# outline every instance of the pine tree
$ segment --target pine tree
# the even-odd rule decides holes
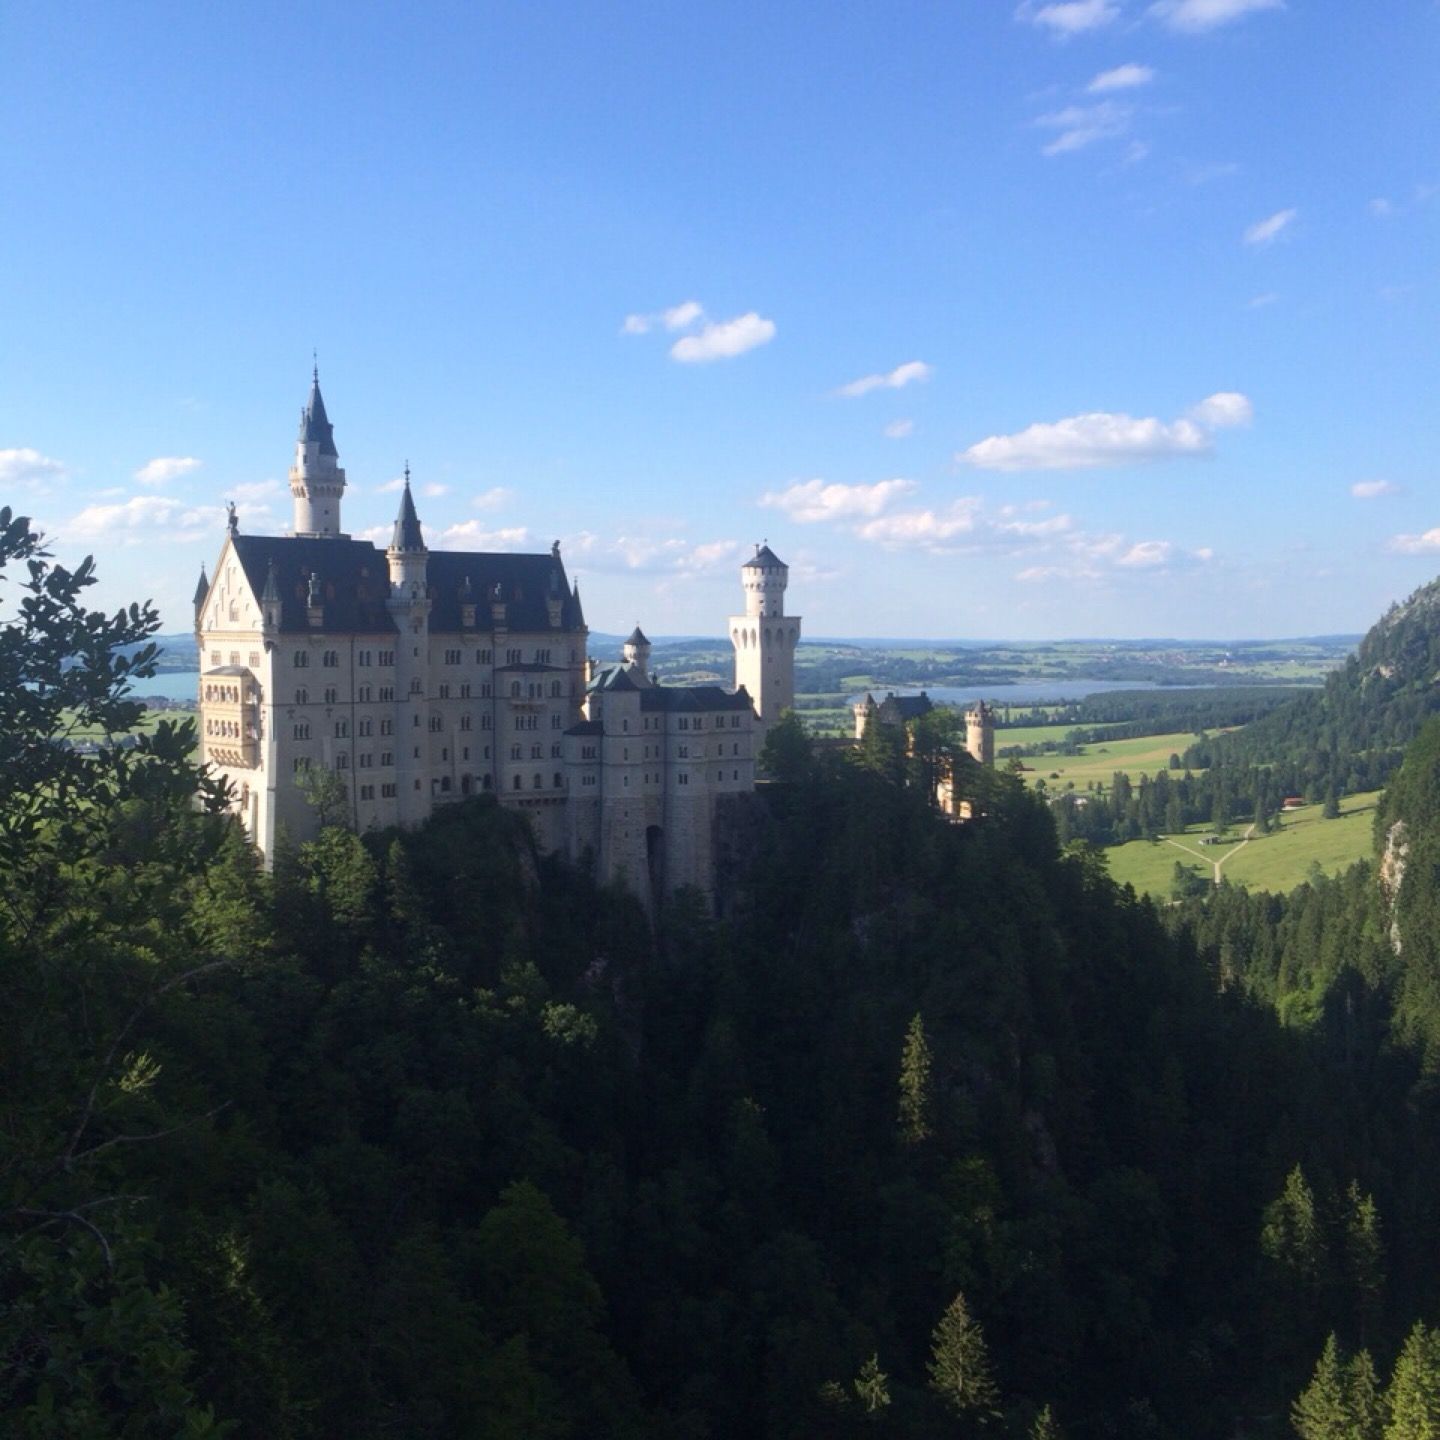
[[[963,1293],[957,1293],[934,1330],[932,1338],[932,1358],[929,1365],[930,1387],[958,1414],[972,1414],[983,1420],[998,1413],[999,1393],[992,1374],[987,1349],[979,1323],[971,1317]]]
[[[1346,1376],[1353,1440],[1383,1440],[1386,1415],[1386,1409],[1373,1361],[1368,1350],[1362,1349],[1350,1361]]]
[[[854,1391],[863,1408],[872,1414],[889,1406],[891,1402],[889,1378],[879,1365],[877,1352],[864,1362],[853,1384]]]
[[[899,1127],[901,1142],[908,1145],[917,1144],[930,1136],[933,1130],[931,1087],[932,1058],[921,1015],[917,1011],[908,1026],[902,1052],[900,1075]]]
[[[1309,1385],[1294,1403],[1291,1413],[1292,1427],[1301,1440],[1355,1440],[1348,1391],[1348,1373],[1333,1331],[1326,1342]]]
[[[1046,1404],[1034,1419],[1028,1434],[1028,1440],[1064,1440],[1063,1433],[1054,1417],[1051,1406]]]
[[[1294,1283],[1306,1288],[1318,1284],[1322,1266],[1322,1240],[1315,1199],[1301,1167],[1297,1165],[1288,1175],[1281,1195],[1266,1208],[1260,1240],[1262,1253]]]
[[[1347,1191],[1344,1241],[1347,1278],[1354,1292],[1360,1323],[1360,1342],[1365,1342],[1377,1320],[1385,1279],[1384,1245],[1381,1239],[1378,1210],[1372,1197],[1361,1193],[1357,1182],[1352,1181]]]
[[[1440,1331],[1427,1328],[1423,1322],[1417,1320],[1397,1360],[1385,1401],[1390,1420],[1384,1432],[1384,1440],[1433,1440],[1440,1435]]]

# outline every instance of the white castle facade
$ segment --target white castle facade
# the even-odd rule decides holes
[[[589,660],[581,597],[566,575],[558,544],[542,554],[429,551],[406,477],[391,544],[383,550],[340,529],[345,480],[316,375],[302,417],[290,479],[295,533],[281,537],[240,534],[234,512],[211,580],[203,572],[194,600],[201,669],[199,725],[204,758],[232,787],[235,808],[258,849],[269,858],[281,833],[304,840],[318,822],[304,788],[305,772],[330,771],[342,780],[349,822],[357,831],[420,823],[439,805],[483,793],[529,815],[540,846],[592,861],[601,881],[620,878],[649,899],[688,884],[711,888],[717,811],[725,797],[751,792],[764,731],[794,700],[794,655],[802,622],[783,611],[788,568],[765,546],[742,568],[746,610],[728,623],[735,654],[735,687],[662,685],[649,673],[650,645],[637,626],[619,664],[602,667]]]

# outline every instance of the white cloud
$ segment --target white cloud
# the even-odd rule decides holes
[[[1269,245],[1294,221],[1298,214],[1298,210],[1292,207],[1278,211],[1268,217],[1249,226],[1243,233],[1243,242],[1248,245]]]
[[[1015,434],[990,436],[957,455],[957,462],[979,468],[1005,471],[1094,468],[1184,456],[1200,456],[1210,453],[1210,439],[1201,425],[1186,417],[1167,424],[1155,418],[1135,418],[1122,413],[1094,412],[1071,417],[1055,422],[1034,424]]]
[[[902,418],[893,421],[886,425],[883,432],[886,438],[895,439],[907,438],[913,433],[914,423],[912,419]]]
[[[449,526],[441,531],[437,543],[440,548],[449,550],[514,551],[522,548],[530,541],[527,527],[508,527],[492,530],[484,528],[479,521],[470,520]]]
[[[1135,542],[1115,560],[1116,565],[1123,568],[1140,569],[1151,569],[1165,566],[1170,560],[1176,548],[1171,541],[1151,541]]]
[[[763,506],[780,509],[798,523],[832,522],[846,519],[877,516],[896,500],[915,489],[915,481],[896,478],[867,484],[827,483],[820,479],[794,483],[782,491],[765,493],[758,502]]]
[[[278,480],[271,479],[264,481],[245,483],[229,487],[228,496],[238,502],[252,502],[279,495],[285,489]]]
[[[168,483],[199,468],[202,462],[194,457],[156,457],[137,470],[134,478],[144,485],[158,487]]]
[[[1393,216],[1396,212],[1396,208],[1388,198],[1378,197],[1368,201],[1368,211],[1377,218],[1387,218]]]
[[[439,498],[448,493],[449,487],[443,483],[431,482],[425,485],[422,490],[422,496],[426,498]]]
[[[383,483],[376,487],[378,493],[397,493],[404,489],[406,482],[406,478],[403,474]]]
[[[1142,162],[1150,153],[1150,146],[1145,142],[1137,140],[1132,140],[1127,147],[1121,162],[1127,166]]]
[[[933,373],[933,367],[924,362],[916,360],[901,364],[888,372],[867,375],[839,387],[836,394],[851,398],[858,397],[880,388],[900,389],[911,383],[928,380]]]
[[[1420,554],[1440,551],[1440,526],[1419,534],[1402,534],[1394,536],[1389,543],[1389,549],[1395,552],[1405,554]]]
[[[1286,8],[1283,0],[1158,0],[1150,8],[1150,13],[1160,19],[1172,29],[1187,33],[1202,33],[1256,12]]]
[[[1086,87],[1088,93],[1103,93],[1119,90],[1135,88],[1149,84],[1156,77],[1152,67],[1130,62],[1097,74]]]
[[[1039,127],[1060,130],[1059,134],[1041,149],[1046,156],[1075,152],[1099,140],[1119,136],[1128,128],[1132,114],[1131,108],[1112,101],[1102,101],[1091,105],[1072,105],[1037,118],[1034,123]]]
[[[503,486],[495,486],[473,497],[470,502],[473,508],[481,510],[491,510],[501,508],[515,497],[513,490]]]
[[[636,335],[645,334],[658,326],[672,332],[688,328],[703,318],[703,308],[698,301],[689,300],[657,312],[626,315],[621,328],[623,334]]]
[[[1217,392],[1203,400],[1190,411],[1191,418],[1211,428],[1229,428],[1248,425],[1253,419],[1253,404],[1247,396],[1238,392]]]
[[[222,536],[225,511],[218,505],[196,507],[166,496],[140,495],[119,503],[89,505],[58,527],[60,540],[68,542],[105,541],[107,545],[129,546],[162,542],[186,542]],[[264,531],[270,528],[269,506],[237,503],[237,513],[242,529],[254,526]]]
[[[627,536],[606,539],[589,532],[583,532],[564,541],[564,551],[572,566],[581,561],[586,569],[612,573],[642,573],[685,578],[737,568],[750,552],[741,541],[717,540],[697,543],[679,537]]]
[[[1037,5],[1031,0],[1026,0],[1016,12],[1017,18],[1027,20],[1059,37],[1065,37],[1100,28],[1113,22],[1120,14],[1119,7],[1111,0],[1059,0]]]
[[[44,493],[50,485],[65,476],[65,465],[31,447],[0,449],[0,486],[7,489],[18,488]]]
[[[1350,493],[1354,498],[1366,500],[1401,494],[1401,487],[1392,481],[1384,480],[1369,480],[1353,483],[1350,488]]]
[[[685,336],[675,342],[670,351],[671,358],[682,363],[702,363],[724,358],[732,358],[769,342],[776,333],[775,323],[753,311],[722,322],[707,322],[697,334]]]
[[[1277,302],[1280,297],[1278,292],[1264,292],[1253,297],[1247,302],[1247,308],[1254,309],[1263,308]]]

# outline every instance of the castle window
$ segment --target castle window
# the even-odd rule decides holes
[[[304,757],[295,757],[293,761],[293,771],[297,774],[309,768],[310,762],[308,758]]]
[[[442,792],[448,792],[451,788],[451,782],[450,777],[446,776],[441,778],[440,787]]]
[[[563,724],[562,717],[559,713],[553,713],[550,717],[550,729],[557,730],[561,729]]]
[[[371,702],[372,697],[372,688],[368,685],[359,686],[356,696],[358,702],[365,703]]]
[[[472,716],[468,714],[463,714],[460,718],[460,730],[466,732],[470,731],[472,727]]]
[[[348,738],[349,730],[348,722],[344,719],[335,721],[335,734],[336,738]]]
[[[310,739],[310,727],[308,723],[298,723],[293,728],[293,738],[298,741]]]
[[[382,783],[381,788],[381,792],[382,798],[395,798],[397,794],[397,786],[393,783]]]
[[[379,758],[379,763],[382,768],[389,768],[393,766],[394,761],[393,756],[393,752],[385,751],[381,751]]]
[[[538,759],[542,758],[542,747],[539,745],[532,745],[530,754],[532,759]]]
[[[489,698],[492,693],[490,682],[482,682],[480,690],[480,694],[482,698]]]
[[[358,757],[358,764],[359,768],[373,768],[374,760],[373,754],[369,752],[363,752]]]
[[[412,758],[419,760],[421,757],[421,752],[419,746],[413,748],[412,754]]]
[[[470,760],[470,748],[466,745],[462,750],[462,759],[466,761]]]
[[[343,770],[348,768],[349,764],[349,759],[348,754],[342,752],[336,755],[335,770]]]
[[[380,722],[380,735],[385,736],[393,734],[393,720],[389,718],[382,718]]]
[[[517,761],[523,758],[523,750],[520,745],[516,744],[511,746],[510,751],[510,757],[512,761]]]
[[[322,665],[326,668],[336,668],[338,665],[338,652],[331,650],[326,650],[322,656]]]
[[[492,777],[488,774],[482,777],[482,789],[486,791],[490,790],[492,786]]]
[[[378,653],[378,664],[381,666],[393,666],[395,663],[395,652],[392,650],[380,650]]]
[[[557,680],[551,682],[550,689],[550,694],[552,698],[559,698],[562,694],[561,682]]]
[[[258,652],[250,652],[248,659],[249,667],[253,670],[259,668],[259,656]]]
[[[698,715],[694,720],[694,724],[693,728],[696,730],[700,730],[704,728],[704,717]]]
[[[491,729],[491,717],[489,713],[484,713],[481,718],[481,726],[482,730],[487,730]]]
[[[360,788],[360,800],[365,801],[374,799],[374,785],[362,785]]]
[[[448,683],[442,683],[438,685],[438,699],[446,699],[450,698],[450,687]]]
[[[681,771],[678,776],[678,783],[682,785],[688,785],[689,777],[688,772]]]
[[[491,752],[489,744],[483,747],[483,758],[487,760],[491,759]]]
[[[337,703],[338,690],[334,687],[327,687],[324,692],[324,703],[327,705],[333,705]]]
[[[546,665],[550,664],[550,651],[547,649],[537,649],[535,653],[535,663]]]
[[[553,785],[557,789],[562,787],[562,774],[559,772],[554,772]]]
[[[356,652],[356,660],[357,666],[369,667],[372,663],[373,655],[371,650],[363,649]]]
[[[593,745],[585,745],[581,747],[581,758],[587,760],[592,760],[596,758],[596,747]]]
[[[446,649],[444,653],[444,663],[448,665],[458,665],[461,660],[461,650],[457,648]]]
[[[210,662],[212,666],[218,666],[221,662],[221,655],[218,650],[210,651]],[[297,659],[296,664],[304,663]]]
[[[467,682],[461,684],[459,692],[460,698],[470,698],[471,694],[471,684]]]
[[[512,786],[514,790],[519,791],[522,787],[521,777],[518,774],[513,777]]]
[[[239,656],[239,652],[230,652],[229,659],[230,666],[238,666],[240,657]]]
[[[422,683],[419,677],[415,677],[411,679],[410,690],[410,695],[416,695],[422,693]]]
[[[522,651],[518,648],[512,648],[507,650],[506,655],[506,665],[519,665],[522,661]]]
[[[688,757],[688,745],[683,745],[683,744],[678,747],[678,756],[683,759]]]
[[[511,681],[510,692],[512,698],[519,698],[522,691],[521,683],[518,681]]]
[[[379,689],[379,698],[381,702],[393,702],[395,698],[395,691],[393,686],[381,686]]]
[[[442,748],[442,761],[449,761],[449,750],[447,746],[446,748]]]
[[[308,703],[308,691],[302,687],[296,690],[295,695],[295,703],[298,705],[303,705]]]
[[[492,664],[492,651],[489,649],[482,649],[477,651],[477,663],[487,665]]]
[[[679,717],[677,728],[682,731],[687,731],[689,728],[689,721],[688,717]]]
[[[732,755],[738,757],[739,753],[739,748],[738,741],[732,745]]]
[[[429,719],[429,729],[431,733],[437,733],[441,731],[442,727],[442,720],[440,716],[436,715],[432,715]]]

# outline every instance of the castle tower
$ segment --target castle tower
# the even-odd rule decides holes
[[[294,461],[289,476],[294,505],[294,533],[301,537],[340,538],[341,499],[345,488],[345,472],[338,464],[338,455],[319,386],[318,367],[312,373],[312,386],[308,402],[302,411]]]
[[[971,757],[981,764],[993,767],[995,757],[994,711],[982,700],[965,713],[966,735],[966,748]]]
[[[395,753],[398,812],[401,825],[416,824],[430,814],[428,709],[429,629],[430,602],[427,587],[428,556],[410,489],[408,463],[403,493],[387,557],[391,588],[386,604],[396,626],[396,720]]]
[[[801,632],[801,617],[784,615],[784,595],[788,581],[788,567],[765,545],[741,568],[746,605],[745,615],[729,618],[730,637],[735,651],[735,686],[746,689],[761,721],[760,734],[794,704],[794,652]]]
[[[638,624],[624,644],[622,654],[623,662],[632,672],[632,677],[641,683],[649,683],[648,668],[652,646]]]

